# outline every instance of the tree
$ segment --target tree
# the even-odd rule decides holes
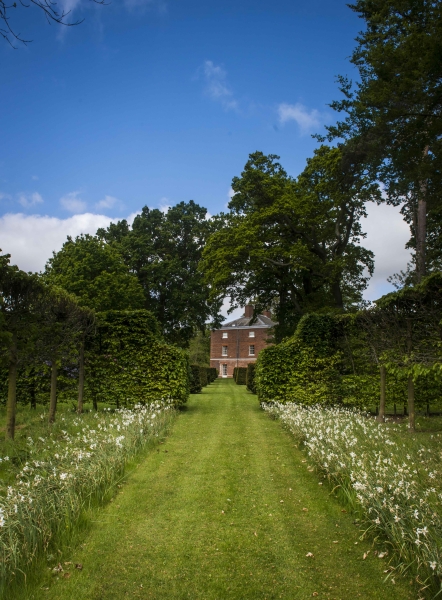
[[[1,337],[3,356],[7,358],[8,368],[8,387],[6,436],[10,439],[14,438],[15,431],[17,375],[19,365],[29,361],[33,351],[37,332],[37,306],[41,300],[43,287],[37,275],[23,272],[18,267],[9,265],[10,255],[2,255],[0,259],[0,309],[3,328],[3,333]]]
[[[54,423],[57,405],[57,382],[58,372],[61,361],[78,363],[79,348],[81,353],[81,344],[87,322],[92,318],[90,311],[79,305],[77,298],[63,289],[52,286],[46,286],[44,293],[44,302],[41,312],[37,351],[40,361],[49,361],[51,365],[51,379],[49,417],[49,423]],[[80,381],[82,386],[84,381]]]
[[[219,302],[209,303],[209,285],[204,282],[203,276],[198,267],[207,238],[217,225],[217,221],[207,220],[207,210],[190,200],[188,203],[181,202],[164,213],[157,209],[143,208],[141,214],[136,216],[131,229],[124,220],[105,229],[99,229],[97,235],[121,254],[127,267],[138,279],[144,292],[144,307],[155,315],[161,325],[164,337],[169,341],[186,347],[197,329],[203,331],[208,318],[219,322]]]
[[[370,164],[373,179],[379,179],[385,186],[387,201],[395,205],[402,204],[402,213],[411,227],[412,237],[409,245],[415,249],[415,281],[420,282],[427,272],[426,250],[427,232],[426,222],[433,211],[440,212],[442,129],[442,4],[431,0],[358,0],[349,7],[365,20],[366,30],[357,37],[358,44],[350,60],[358,68],[361,79],[354,90],[350,81],[343,77],[338,78],[345,99],[331,104],[338,112],[347,112],[347,117],[335,126],[329,128],[329,139],[342,138],[347,139],[347,146],[360,154]]]
[[[9,43],[13,48],[13,39],[26,45],[31,40],[26,40],[10,25],[10,11],[16,12],[17,9],[34,7],[38,8],[42,12],[48,23],[52,22],[69,27],[78,25],[84,20],[69,21],[68,18],[71,11],[67,11],[63,8],[59,10],[56,2],[52,0],[30,0],[28,5],[23,0],[19,0],[19,4],[15,0],[11,5],[5,0],[0,0],[0,32],[0,36]],[[97,4],[106,4],[105,0],[89,0]]]
[[[341,149],[322,146],[308,162],[306,168],[296,180],[289,177],[273,155],[266,156],[259,152],[252,154],[241,176],[233,179],[232,186],[235,193],[229,205],[230,213],[222,216],[225,226],[210,237],[203,255],[202,267],[208,280],[212,282],[212,295],[228,295],[234,304],[244,304],[249,300],[254,301],[257,312],[272,304],[278,323],[276,334],[277,341],[293,332],[299,319],[305,312],[328,309],[342,310],[357,305],[368,280],[363,270],[373,271],[372,254],[359,245],[363,235],[359,221],[365,214],[365,201],[378,197],[379,191],[366,176],[360,163],[343,153]]]
[[[98,312],[109,310],[125,310],[142,308],[144,301],[143,290],[136,277],[129,271],[116,247],[106,243],[103,239],[86,234],[78,236],[74,241],[70,236],[58,253],[53,252],[53,257],[47,263],[44,275],[44,280],[51,285],[62,288],[77,297],[80,305],[92,308]]]

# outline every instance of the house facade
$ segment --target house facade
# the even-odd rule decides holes
[[[235,320],[225,324],[219,329],[212,331],[211,336],[210,365],[218,370],[220,377],[232,377],[234,367],[246,367],[251,362],[255,362],[261,350],[268,346],[269,330],[277,324],[271,320],[270,312],[266,311],[256,317],[253,323],[253,305],[247,305],[243,316]]]

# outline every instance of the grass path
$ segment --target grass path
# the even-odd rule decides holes
[[[178,418],[169,437],[142,461],[110,505],[99,511],[82,546],[63,556],[63,561],[83,564],[81,572],[68,563],[62,576],[49,575],[39,591],[27,597],[54,600],[103,600],[131,598],[170,600],[284,599],[295,600],[313,597],[344,600],[367,598],[390,600],[416,598],[405,582],[383,583],[386,562],[371,556],[362,561],[362,555],[369,547],[367,543],[358,541],[358,532],[350,515],[345,513],[326,487],[318,485],[317,476],[307,470],[304,456],[295,446],[289,434],[260,410],[256,398],[231,381],[219,380],[191,399],[186,409]],[[310,551],[315,558],[305,557]]]

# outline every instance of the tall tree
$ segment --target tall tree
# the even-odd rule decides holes
[[[209,303],[209,285],[204,282],[203,276],[198,267],[207,238],[217,225],[217,222],[207,219],[207,210],[192,201],[179,203],[164,213],[157,209],[143,208],[141,214],[136,216],[131,229],[124,220],[97,231],[98,236],[120,252],[127,266],[137,277],[144,291],[144,307],[153,313],[161,324],[164,337],[169,341],[186,346],[194,334],[195,329],[204,330],[206,321],[210,319],[219,322],[219,302]]]
[[[203,258],[202,266],[208,280],[213,282],[212,295],[229,295],[234,304],[243,304],[248,300],[254,300],[258,310],[272,304],[279,324],[276,330],[276,340],[292,333],[303,312],[331,308],[342,310],[358,303],[367,281],[364,269],[373,270],[372,254],[358,244],[364,236],[359,221],[365,214],[365,201],[378,197],[379,191],[364,174],[363,167],[348,154],[344,156],[340,149],[321,146],[307,162],[306,168],[296,180],[289,177],[273,155],[266,156],[259,152],[252,154],[241,176],[233,179],[232,186],[235,193],[229,205],[230,213],[224,216],[224,227],[210,237]]]
[[[136,277],[130,272],[117,248],[94,236],[86,234],[78,236],[75,240],[69,237],[59,252],[53,253],[53,257],[47,263],[44,275],[44,280],[51,285],[62,288],[68,292],[75,295],[82,306],[87,306],[97,311],[134,309],[143,307],[144,299],[143,290]]]
[[[360,81],[353,89],[351,82],[343,77],[339,78],[344,100],[331,103],[336,110],[347,113],[347,117],[335,126],[329,128],[329,139],[342,138],[371,165],[372,177],[383,182],[388,202],[403,205],[402,211],[411,228],[412,236],[409,245],[415,249],[415,280],[419,282],[426,273],[427,220],[432,211],[440,211],[441,160],[442,154],[442,3],[429,0],[358,0],[349,7],[364,20],[366,28],[357,39],[358,44],[350,60],[359,69]]]

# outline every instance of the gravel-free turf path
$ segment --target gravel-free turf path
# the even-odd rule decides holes
[[[82,545],[63,558],[65,574],[49,576],[32,598],[55,600],[103,600],[131,598],[166,600],[284,599],[293,600],[315,597],[340,600],[369,599],[402,600],[415,597],[407,581],[384,582],[385,560],[375,558],[372,551],[364,561],[362,556],[370,547],[367,542],[361,542],[351,516],[344,512],[326,485],[319,485],[317,475],[309,470],[305,455],[297,449],[289,433],[260,410],[256,397],[230,380],[219,379],[190,400],[187,407],[178,417],[168,438],[143,459],[111,503],[97,512]],[[74,563],[82,563],[83,570],[74,569]]]

